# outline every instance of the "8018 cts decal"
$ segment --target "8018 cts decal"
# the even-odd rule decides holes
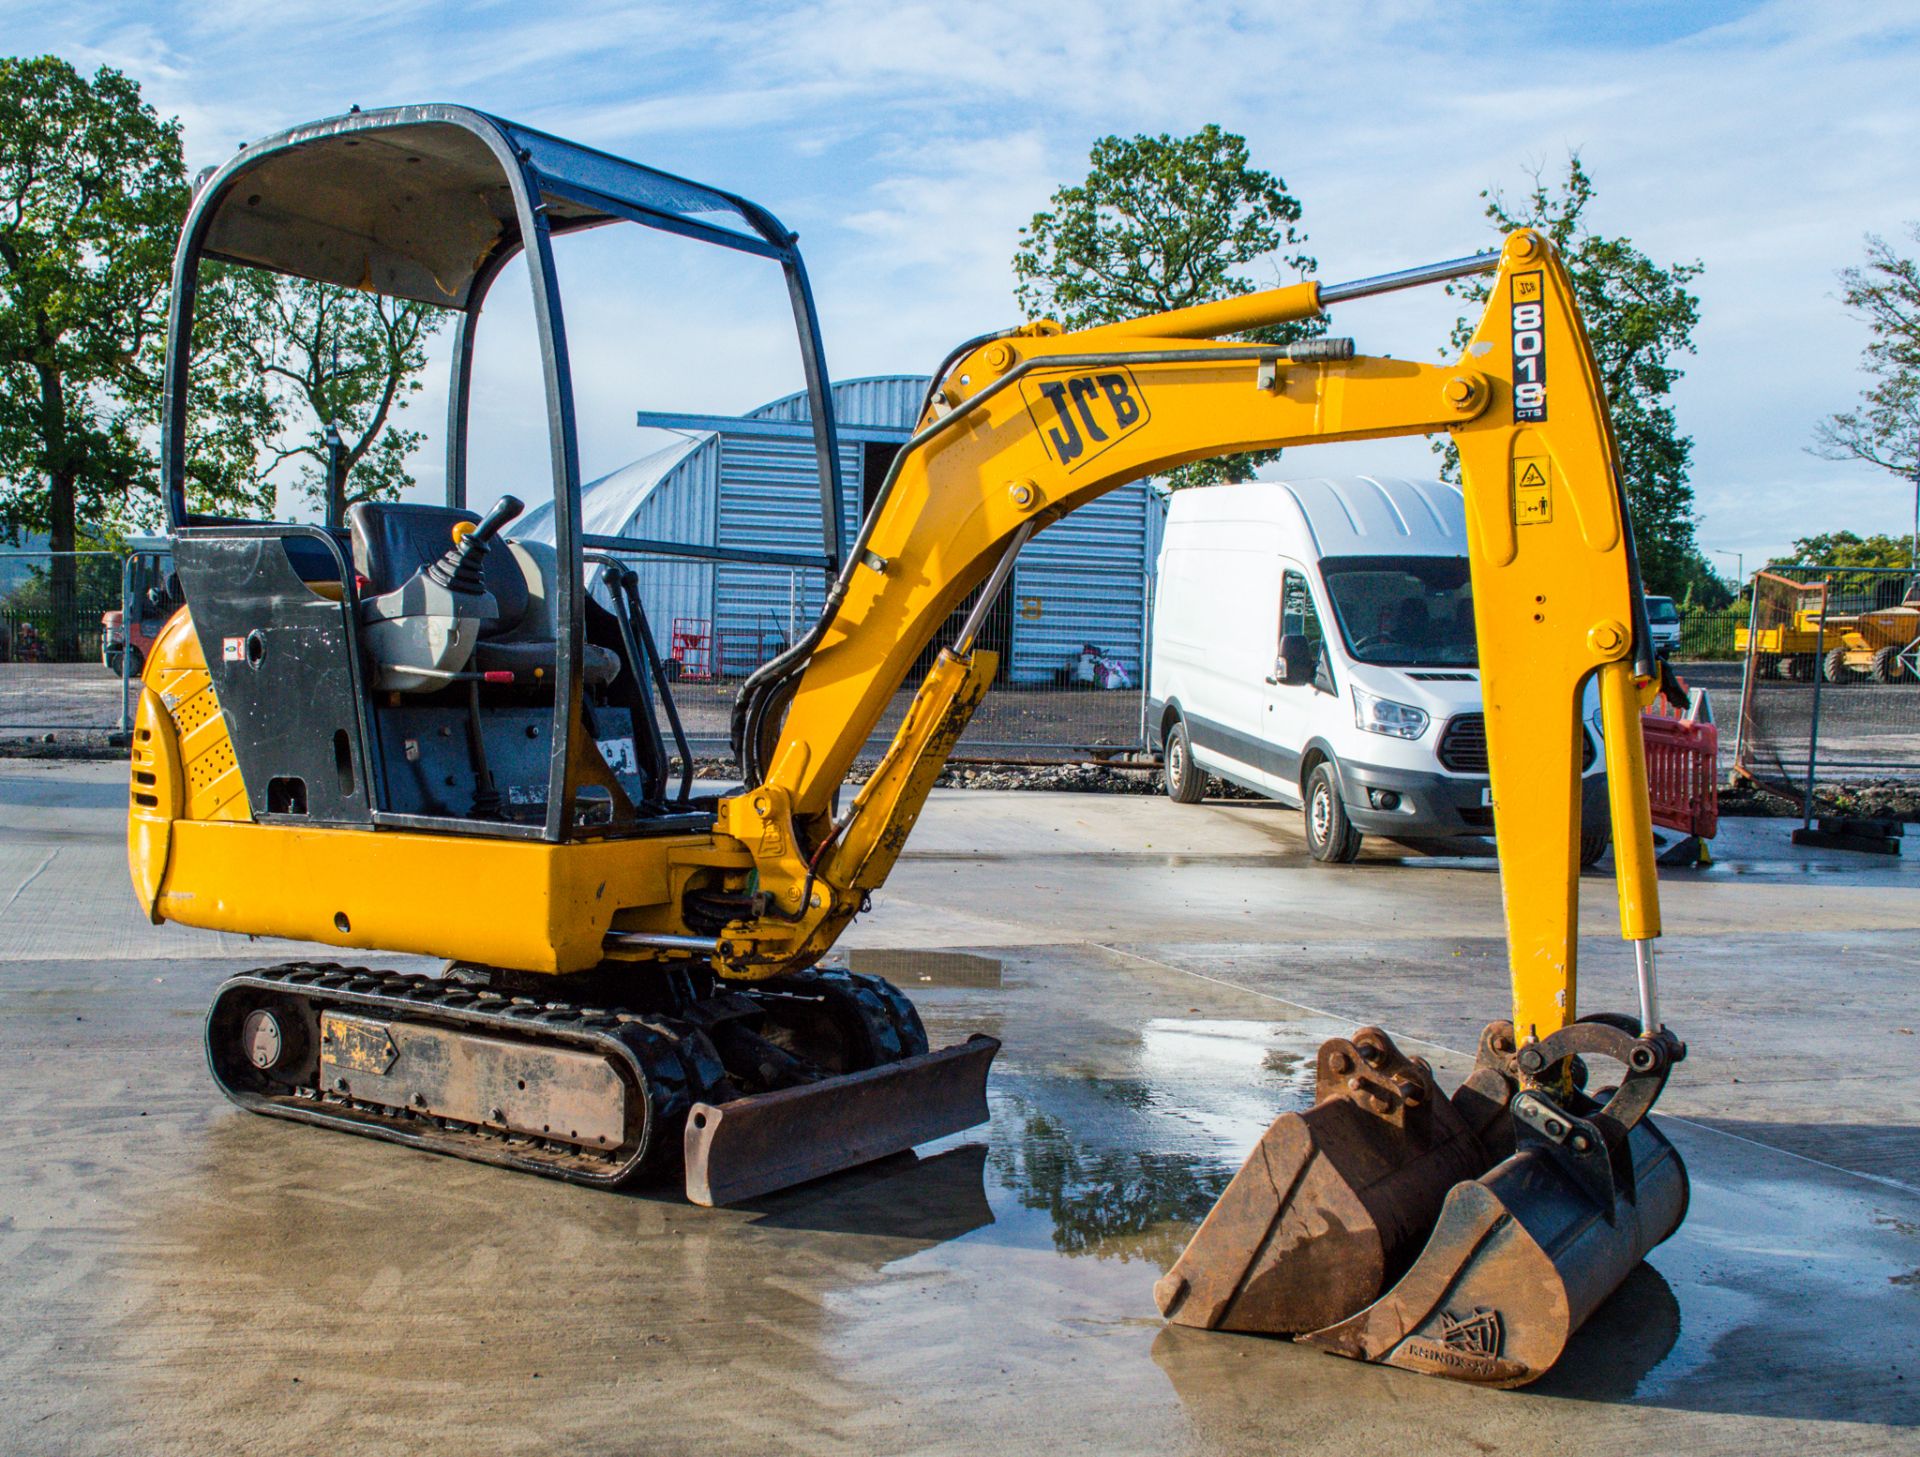
[[[1021,381],[1022,398],[1050,456],[1070,473],[1105,451],[1122,436],[1145,424],[1149,417],[1146,402],[1130,372],[1117,366],[1095,373]]]
[[[1544,422],[1547,418],[1543,304],[1544,274],[1537,272],[1514,275],[1512,282],[1511,321],[1513,342],[1514,418],[1516,422]]]

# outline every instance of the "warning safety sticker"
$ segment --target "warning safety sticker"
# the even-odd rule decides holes
[[[1547,524],[1552,521],[1552,496],[1549,458],[1544,455],[1515,457],[1513,463],[1513,512],[1516,526]]]

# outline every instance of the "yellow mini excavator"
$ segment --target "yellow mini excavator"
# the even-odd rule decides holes
[[[164,628],[143,670],[132,755],[129,851],[134,891],[153,921],[448,960],[435,978],[309,960],[235,974],[217,990],[204,1034],[214,1080],[248,1110],[599,1186],[678,1166],[696,1203],[735,1201],[912,1147],[984,1121],[991,1037],[932,1051],[914,1006],[885,981],[820,963],[886,878],[997,664],[976,642],[985,611],[1031,535],[1122,483],[1220,453],[1447,431],[1459,447],[1512,979],[1512,1016],[1486,1028],[1474,1073],[1451,1096],[1375,1027],[1321,1048],[1316,1106],[1276,1120],[1156,1293],[1173,1322],[1297,1337],[1343,1355],[1481,1383],[1516,1386],[1551,1367],[1572,1331],[1683,1218],[1687,1185],[1679,1159],[1647,1115],[1684,1048],[1658,1017],[1651,948],[1659,929],[1638,715],[1654,667],[1603,392],[1561,260],[1539,234],[1515,232],[1500,251],[1336,287],[1312,282],[1072,333],[1045,321],[968,341],[936,370],[922,417],[856,530],[840,529],[840,457],[813,301],[793,234],[746,200],[456,106],[417,106],[336,117],[248,146],[197,188],[175,260],[162,461],[183,607]],[[585,533],[556,239],[622,222],[768,260],[783,270],[801,346],[822,490],[822,544],[764,552]],[[204,261],[273,271],[455,310],[445,505],[360,503],[341,529],[191,515],[187,415],[196,288]],[[630,558],[641,554],[809,566],[831,582],[817,623],[743,682],[732,721],[744,787],[703,795]],[[469,512],[468,412],[476,326],[491,286],[524,257],[540,347],[553,488],[551,541],[513,535],[518,499]],[[1599,676],[1622,922],[1641,970],[1639,1016],[1578,1016],[1575,972],[1581,693]],[[1349,299],[1477,273],[1492,274],[1490,302],[1463,357],[1446,367],[1357,354],[1347,339],[1272,345],[1231,340]],[[847,773],[918,658],[971,591],[978,607],[925,675],[877,770],[842,804]],[[1596,1058],[1620,1065],[1612,1087],[1585,1091]]]

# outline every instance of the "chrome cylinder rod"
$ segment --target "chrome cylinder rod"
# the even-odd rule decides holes
[[[1318,297],[1322,307],[1349,300],[1449,280],[1478,273],[1492,272],[1497,266],[1500,256],[1498,249],[1344,283],[1321,286]]]
[[[968,655],[992,608],[993,603],[1012,571],[1017,555],[1034,530],[1034,523],[1030,518],[1018,528],[1007,548],[980,590],[980,594],[954,643],[952,651],[962,657]]]
[[[631,932],[608,932],[604,939],[604,948],[610,951],[627,950],[656,950],[690,952],[711,955],[717,951],[717,942],[713,939],[663,933]]]
[[[1635,939],[1633,943],[1636,962],[1636,971],[1641,1017],[1642,1034],[1649,1036],[1659,1032],[1663,1025],[1660,1018],[1656,979],[1654,942],[1650,939]]]

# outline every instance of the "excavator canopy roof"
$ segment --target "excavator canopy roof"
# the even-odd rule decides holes
[[[744,198],[460,105],[418,104],[349,113],[294,128],[255,143],[200,177],[174,259],[161,450],[169,525],[176,530],[196,524],[187,499],[188,386],[200,263],[212,259],[458,311],[449,389],[447,503],[465,507],[468,397],[475,324],[492,285],[512,258],[527,254],[553,450],[555,500],[578,501],[578,453],[560,293],[549,237],[621,221],[775,261],[784,272],[810,400],[821,480],[823,561],[837,564],[839,533],[838,447],[816,310],[796,238],[769,211]],[[556,538],[564,556],[578,556],[577,521]]]
[[[197,203],[202,255],[463,311],[477,306],[489,267],[523,246],[515,188],[522,187],[556,234],[623,219],[784,261],[793,254],[794,238],[767,211],[740,197],[464,107],[432,104],[352,113],[296,128],[254,144],[202,179]]]

